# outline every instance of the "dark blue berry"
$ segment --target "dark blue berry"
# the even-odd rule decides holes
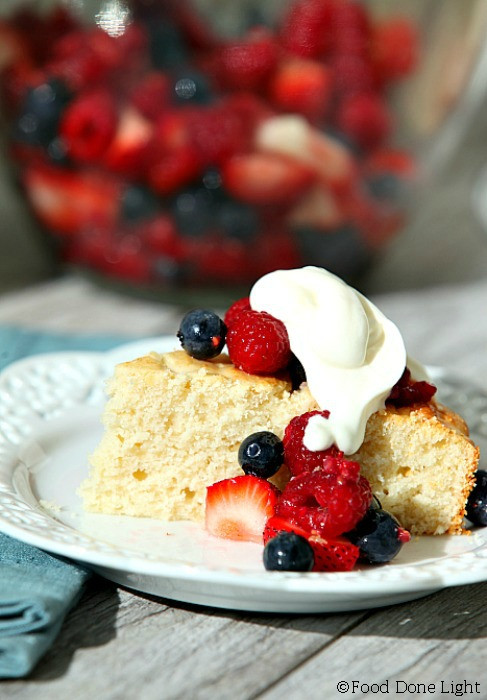
[[[14,129],[14,138],[22,142],[47,148],[57,135],[58,126],[63,110],[71,98],[71,94],[63,82],[57,79],[53,79],[27,91],[20,114]]]
[[[174,76],[173,96],[176,104],[207,104],[212,101],[213,96],[209,80],[201,73],[193,69],[179,69]]]
[[[238,455],[238,461],[243,470],[246,474],[264,478],[268,478],[276,473],[284,462],[284,449],[283,444],[279,437],[273,433],[268,431],[260,431],[250,435],[243,440],[239,448]]]
[[[183,36],[176,26],[167,20],[154,19],[146,23],[149,34],[149,51],[152,64],[156,69],[167,69],[176,68],[186,63],[188,59],[188,51]]]
[[[478,470],[476,473],[476,484],[471,492],[467,502],[466,511],[467,518],[475,525],[483,526],[483,527],[487,526],[487,471],[483,470]]]
[[[178,230],[183,236],[194,237],[199,237],[204,235],[214,224],[214,205],[212,196],[206,189],[200,188],[194,188],[180,193],[176,198],[172,206],[172,213]]]
[[[264,549],[263,556],[264,567],[268,570],[283,571],[293,571],[306,572],[311,571],[314,565],[314,556],[312,548],[308,541],[303,537],[291,532],[281,532],[275,537],[268,541]]]
[[[249,242],[255,235],[259,227],[259,219],[255,209],[245,204],[231,199],[228,199],[220,202],[216,210],[216,224],[223,233],[231,238],[235,238],[244,242]]]
[[[307,381],[306,373],[304,368],[302,364],[296,356],[292,354],[290,362],[288,366],[288,370],[289,372],[293,390],[299,389],[302,383]]]
[[[121,218],[127,221],[135,221],[150,217],[157,213],[159,209],[159,201],[147,188],[137,185],[129,185],[124,191],[121,198],[120,211]]]
[[[366,179],[366,185],[371,195],[377,200],[390,202],[397,202],[400,198],[402,191],[402,185],[400,179],[396,176],[394,174],[385,172],[384,173],[372,176]]]
[[[356,228],[351,225],[346,225],[333,231],[324,233],[313,228],[301,227],[295,229],[295,236],[304,262],[324,267],[349,282],[353,280],[364,271],[371,259],[371,251]]]
[[[214,312],[204,309],[196,309],[187,313],[182,320],[177,335],[183,348],[190,356],[201,360],[210,359],[217,356],[222,350],[225,344],[226,332],[226,327],[224,323]]]
[[[401,528],[397,519],[385,510],[373,506],[369,509],[364,517],[358,524],[353,531],[347,533],[346,537],[360,549],[360,560],[374,564],[384,563],[393,559],[399,552],[403,543],[400,538]]]

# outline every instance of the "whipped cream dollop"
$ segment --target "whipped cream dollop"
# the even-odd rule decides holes
[[[258,311],[266,311],[283,322],[289,335],[291,349],[305,369],[309,390],[321,409],[330,411],[328,419],[318,415],[309,420],[303,440],[306,447],[314,451],[323,450],[335,444],[346,454],[354,454],[363,442],[367,420],[371,414],[384,407],[391,389],[401,376],[406,365],[406,351],[402,337],[397,327],[370,301],[335,275],[321,268],[309,266],[300,269],[280,270],[267,274],[257,281],[251,290],[250,299],[251,308]]]

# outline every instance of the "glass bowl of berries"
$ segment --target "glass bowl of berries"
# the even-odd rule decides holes
[[[401,17],[394,14],[389,3],[342,0],[291,0],[280,3],[166,0],[75,0],[60,2],[5,3],[0,16],[0,85],[10,153],[16,176],[36,220],[56,247],[59,260],[141,292],[199,296],[206,290],[245,287],[268,271],[311,263],[323,266],[354,282],[381,248],[402,228],[407,211],[407,192],[417,178],[420,137],[436,129],[439,119],[431,117],[427,127],[396,104],[416,104],[415,94],[432,95],[423,77],[422,21],[401,6]],[[403,86],[417,85],[405,103]]]

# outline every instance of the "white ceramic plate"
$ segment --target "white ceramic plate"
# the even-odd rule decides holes
[[[448,586],[477,582],[487,578],[487,530],[479,530],[470,537],[417,537],[388,565],[358,569],[350,573],[292,573],[266,572],[262,565],[262,546],[250,543],[239,543],[213,538],[193,523],[166,523],[149,519],[85,514],[75,491],[88,472],[87,458],[101,437],[100,415],[104,404],[103,383],[117,362],[134,358],[150,350],[167,351],[175,346],[174,338],[156,338],[124,346],[108,353],[66,353],[35,356],[12,365],[0,376],[0,529],[10,535],[47,551],[89,564],[96,572],[124,586],[170,599],[218,607],[257,611],[309,613],[361,609],[408,601]],[[471,422],[475,439],[487,439],[487,395],[436,370],[435,377],[444,400],[461,411]]]

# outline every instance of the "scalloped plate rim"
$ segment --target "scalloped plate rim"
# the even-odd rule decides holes
[[[256,588],[263,592],[270,591],[288,593],[298,597],[307,594],[324,594],[321,610],[334,609],[344,597],[352,600],[372,594],[380,606],[380,597],[386,595],[410,597],[411,593],[420,596],[440,588],[482,581],[487,578],[487,541],[482,541],[476,549],[464,553],[448,555],[447,560],[456,559],[459,565],[455,570],[442,575],[440,562],[433,559],[419,564],[400,564],[394,567],[395,577],[391,580],[380,580],[377,571],[387,572],[385,567],[328,574],[279,572],[234,571],[199,565],[140,558],[135,550],[132,556],[96,551],[82,545],[56,541],[45,535],[38,535],[6,520],[0,514],[0,530],[23,541],[51,552],[98,568],[107,569],[115,574],[113,580],[117,580],[117,571],[124,574],[134,574],[144,577],[160,577],[199,583],[216,583],[228,588],[229,594],[235,596],[235,607],[239,608],[237,597],[240,589]],[[0,375],[0,389],[4,386],[6,380],[42,362],[55,365],[61,361],[85,360],[92,363],[96,374],[101,371],[105,375],[116,362],[135,357],[155,346],[161,353],[177,346],[174,337],[164,336],[126,343],[106,352],[74,351],[41,354],[22,359],[8,366]],[[38,508],[31,510],[57,526],[61,525],[69,530],[74,529],[58,520],[38,504]],[[399,574],[405,569],[409,572],[420,572],[417,577],[400,578]],[[444,370],[434,367],[431,372],[438,378],[445,375]],[[486,552],[486,556],[479,558],[473,553],[480,550]],[[473,560],[477,562],[473,569],[467,565]],[[464,560],[466,567],[459,566]]]

